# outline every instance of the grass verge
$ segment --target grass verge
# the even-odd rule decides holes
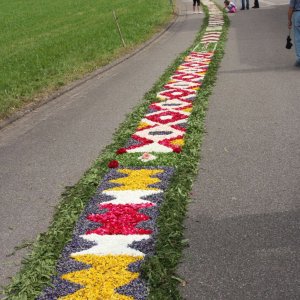
[[[30,0],[25,1],[21,0],[8,1],[0,0],[1,9],[0,16],[0,70],[0,119],[4,118],[26,103],[36,101],[64,85],[71,82],[96,69],[107,64],[116,58],[129,52],[159,30],[172,18],[172,9],[169,0],[116,0],[112,1],[100,0],[54,0],[50,1]],[[115,11],[126,47],[123,46],[112,12]]]
[[[51,276],[55,273],[56,262],[64,246],[71,238],[73,228],[79,216],[86,204],[94,194],[101,179],[107,171],[107,163],[111,160],[116,158],[115,152],[125,144],[152,102],[156,101],[156,95],[174,72],[183,59],[199,41],[205,30],[208,19],[208,12],[205,8],[206,17],[203,23],[202,28],[193,45],[178,57],[174,62],[165,72],[154,86],[144,97],[142,104],[138,105],[120,126],[114,136],[113,142],[103,150],[99,157],[78,183],[73,187],[66,190],[58,207],[48,231],[40,235],[34,245],[32,252],[23,262],[23,268],[13,279],[11,284],[5,290],[8,299],[14,300],[33,299],[40,294],[44,286],[50,283]],[[156,245],[156,255],[147,260],[142,273],[150,285],[149,299],[180,299],[178,284],[181,280],[176,275],[176,268],[181,256],[181,252],[186,243],[183,237],[183,222],[192,184],[197,172],[197,164],[199,160],[199,153],[204,130],[205,112],[207,108],[208,100],[215,82],[218,66],[224,51],[224,45],[229,24],[228,16],[224,15],[224,29],[216,50],[214,58],[207,72],[201,89],[194,103],[192,114],[189,119],[189,124],[184,147],[181,153],[171,165],[177,170],[165,195],[165,202],[161,209],[158,225],[160,229]]]

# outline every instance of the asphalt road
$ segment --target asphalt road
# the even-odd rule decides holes
[[[287,5],[276,1],[260,1],[261,8],[256,10],[242,11],[230,16],[231,24],[229,35],[214,91],[211,97],[206,122],[206,134],[202,148],[199,173],[193,187],[192,198],[185,224],[186,228],[185,236],[189,241],[189,246],[184,252],[184,257],[178,271],[180,276],[186,280],[186,285],[181,287],[181,292],[184,299],[195,300],[206,299],[300,299],[300,215],[299,211],[300,197],[300,69],[293,66],[295,61],[294,49],[290,50],[284,49],[287,33]]]
[[[27,253],[26,249],[17,251],[12,255],[16,246],[22,245],[24,241],[33,241],[38,234],[46,230],[52,218],[54,206],[58,203],[61,194],[66,186],[74,185],[88,168],[101,150],[111,142],[114,131],[132,109],[141,101],[143,96],[178,55],[191,45],[202,24],[203,15],[191,15],[191,2],[180,1],[180,15],[175,22],[166,32],[137,54],[114,67],[30,113],[0,131],[0,201],[1,205],[0,218],[0,285],[6,285],[9,281],[8,277],[12,276],[19,270],[22,257]]]

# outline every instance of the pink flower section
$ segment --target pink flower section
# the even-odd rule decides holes
[[[150,158],[150,154],[147,152],[145,152],[144,154],[143,152],[142,159],[147,160]]]
[[[170,99],[176,99],[183,100],[186,98],[192,97],[196,95],[196,91],[184,89],[180,89],[179,88],[175,89],[172,89],[163,91],[159,93],[158,92],[159,97],[165,100]]]
[[[188,118],[188,116],[179,112],[168,111],[164,111],[159,113],[151,115],[146,115],[145,117],[150,120],[157,123],[164,124],[172,123],[173,122],[183,120]]]
[[[90,234],[94,233],[100,235],[111,235],[120,234],[124,235],[135,234],[151,234],[152,230],[140,228],[135,228],[139,223],[150,219],[150,217],[142,213],[138,213],[140,209],[147,208],[155,205],[147,202],[147,204],[127,204],[125,205],[103,204],[98,207],[101,209],[108,209],[107,213],[99,214],[92,214],[87,217],[87,219],[93,222],[100,223],[103,225],[95,230],[88,230],[86,234]]]

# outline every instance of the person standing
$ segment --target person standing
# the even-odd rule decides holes
[[[193,0],[193,13],[196,13],[196,3],[197,5],[197,13],[200,14],[201,13],[199,7],[200,9],[200,0]]]
[[[246,9],[244,8],[249,9],[249,0],[242,0],[241,1],[242,6],[241,10],[245,10]],[[245,5],[245,1],[246,1],[246,7]]]
[[[288,12],[288,28],[291,29],[293,28],[294,34],[294,39],[296,58],[296,62],[295,66],[300,67],[300,0],[290,0]]]
[[[258,0],[254,0],[254,6],[251,8],[259,8],[259,1]]]

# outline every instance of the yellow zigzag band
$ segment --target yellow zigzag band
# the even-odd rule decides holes
[[[62,300],[80,300],[84,299],[93,300],[133,300],[134,298],[116,293],[115,289],[129,283],[138,277],[140,273],[134,273],[127,270],[128,265],[139,260],[143,259],[143,257],[136,257],[125,255],[120,255],[114,256],[112,255],[102,256],[87,254],[89,255],[79,255],[72,257],[76,260],[85,264],[91,265],[92,268],[73,272],[63,275],[62,279],[78,284],[83,285],[84,287],[72,294],[59,298]]]
[[[108,189],[108,191],[112,191],[135,190],[159,190],[158,188],[148,187],[150,185],[160,182],[160,178],[153,178],[150,176],[154,176],[160,173],[164,172],[164,170],[156,169],[158,170],[148,169],[141,169],[137,170],[127,169],[119,169],[118,172],[121,173],[129,175],[126,177],[110,180],[109,182],[120,184],[123,186],[119,186]]]

